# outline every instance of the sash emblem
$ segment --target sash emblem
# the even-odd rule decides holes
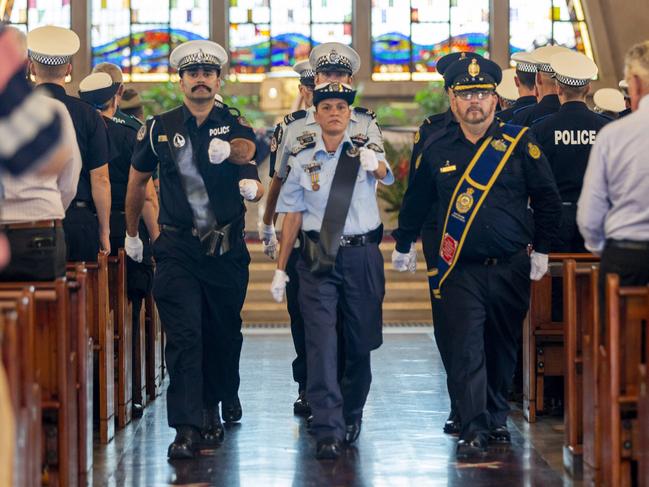
[[[458,241],[454,239],[446,232],[443,239],[440,251],[440,255],[445,262],[449,265],[452,263],[457,249]]]
[[[505,152],[507,148],[507,146],[502,139],[494,139],[491,144],[494,149],[501,152]]]
[[[467,213],[471,208],[473,206],[474,200],[473,196],[474,190],[473,188],[468,188],[465,192],[459,195],[456,201],[456,207],[457,211],[463,214]]]

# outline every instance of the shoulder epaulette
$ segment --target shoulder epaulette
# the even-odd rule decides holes
[[[307,111],[305,110],[299,110],[289,114],[284,117],[284,123],[287,125],[297,120],[305,118],[307,115]]]
[[[376,119],[376,113],[373,111],[369,109],[362,107],[354,107],[354,112],[357,113],[361,114],[365,114],[369,116],[373,119]]]
[[[307,149],[315,147],[316,144],[314,140],[313,142],[311,142],[306,144],[302,144],[295,147],[291,150],[291,155],[294,156]]]

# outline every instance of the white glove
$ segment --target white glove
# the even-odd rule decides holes
[[[218,138],[213,138],[209,144],[208,153],[209,159],[212,164],[220,164],[229,157],[230,153],[230,144],[226,141],[222,140]]]
[[[239,187],[240,195],[245,199],[250,201],[255,199],[257,194],[258,187],[256,181],[251,179],[243,179],[239,181]]]
[[[127,232],[125,235],[125,241],[124,245],[125,251],[128,257],[137,262],[142,262],[143,256],[143,243],[139,237],[139,234],[133,237],[129,236]]]
[[[363,170],[370,172],[377,170],[379,166],[379,162],[375,151],[364,147],[359,149],[360,155],[360,164]]]
[[[546,273],[548,269],[549,256],[546,254],[538,253],[534,251],[530,255],[531,263],[530,280],[539,281]]]
[[[260,233],[260,240],[262,240],[263,248],[263,253],[269,257],[274,260],[277,255],[277,249],[278,241],[276,235],[274,224],[268,225],[262,223]]]
[[[279,303],[283,301],[286,285],[287,282],[289,282],[289,278],[285,271],[277,269],[275,271],[270,290],[274,300]]]

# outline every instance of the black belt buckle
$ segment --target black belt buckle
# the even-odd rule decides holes
[[[225,232],[216,229],[212,229],[200,238],[201,244],[204,251],[206,255],[211,256],[218,256],[222,254],[221,249],[222,244],[225,236]]]
[[[353,247],[364,246],[367,242],[367,235],[366,234],[362,235],[346,236],[341,236],[341,247]]]

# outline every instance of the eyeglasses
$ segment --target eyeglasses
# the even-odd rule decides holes
[[[486,99],[491,96],[495,92],[488,90],[469,90],[465,91],[454,91],[455,96],[456,96],[463,100],[468,101],[474,99],[481,100]]]

